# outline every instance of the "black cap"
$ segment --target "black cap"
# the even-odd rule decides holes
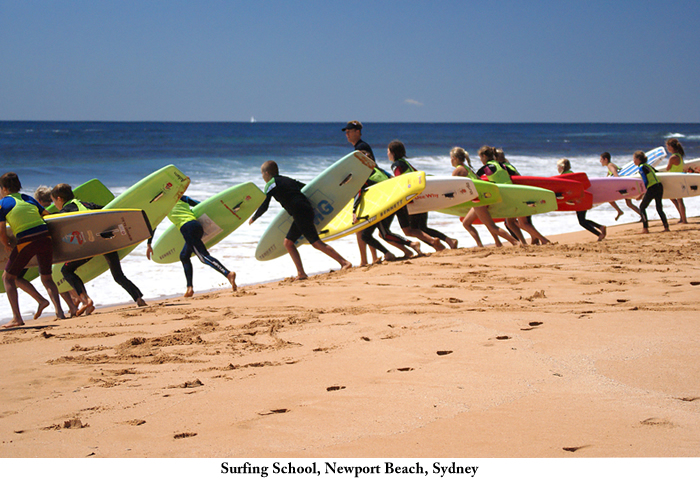
[[[355,120],[354,120],[347,123],[346,127],[342,129],[342,131],[351,130],[360,130],[362,129],[362,125],[359,121]]]

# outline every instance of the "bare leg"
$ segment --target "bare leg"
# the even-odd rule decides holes
[[[16,281],[17,277],[6,272],[3,272],[3,280],[6,292],[11,308],[13,315],[13,320],[1,327],[5,328],[18,327],[25,324],[22,318],[19,307],[18,296]]]
[[[534,243],[536,239],[544,245],[550,243],[550,241],[540,233],[532,224],[528,217],[521,217],[517,219],[518,226],[530,234]]]
[[[60,298],[57,286],[53,280],[51,274],[41,274],[40,277],[43,285],[44,285],[55,308],[56,317],[60,319],[65,319],[65,315],[62,309],[60,302]]]
[[[44,298],[36,289],[31,283],[22,277],[17,277],[15,281],[17,287],[21,289],[31,296],[37,303],[38,307],[36,312],[33,319],[38,319],[41,315],[44,309],[50,305],[49,301]]]
[[[639,208],[636,207],[633,203],[631,199],[625,199],[626,204],[628,207],[639,215],[641,215],[640,212]]]
[[[617,206],[616,202],[612,202],[608,203],[617,211],[617,215],[616,215],[615,220],[616,222],[619,218],[619,217],[623,215],[625,213]]]
[[[356,236],[359,249],[360,253],[361,262],[360,263],[361,266],[365,266],[368,264],[366,248],[367,247],[366,243],[362,240],[361,235],[362,235],[362,231],[356,233]]]
[[[68,307],[71,317],[77,317],[78,315],[77,313],[78,309],[76,305],[72,295],[75,291],[67,292],[59,293],[60,297],[65,301]]]
[[[505,220],[505,223],[516,236],[519,241],[520,241],[522,245],[526,245],[527,243],[518,225],[516,218],[509,218]]]
[[[301,259],[297,249],[294,243],[285,238],[284,245],[289,254],[292,259],[297,271],[297,279],[301,280],[309,278],[306,273],[305,273]]]
[[[518,245],[519,241],[509,234],[506,230],[501,228],[496,225],[486,207],[475,207],[476,214],[492,235],[495,240],[499,237],[505,239],[513,245]],[[501,247],[501,241],[495,241],[496,246]]]
[[[332,247],[320,240],[319,240],[311,244],[314,248],[322,252],[338,262],[343,270],[352,267],[352,264],[335,251]]]
[[[478,217],[476,208],[472,208],[462,220],[463,227],[468,231],[475,241],[478,247],[483,247],[483,245],[478,232],[473,226],[472,224],[477,217]],[[502,245],[499,240],[497,234],[494,239],[498,248]]]
[[[683,199],[679,199],[671,199],[673,204],[677,209],[679,213],[680,217],[680,219],[679,223],[683,224],[687,224],[688,222],[686,216],[686,211]]]

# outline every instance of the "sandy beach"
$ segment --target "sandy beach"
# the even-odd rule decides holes
[[[608,228],[608,238],[598,243],[587,231],[551,237],[556,245],[448,250],[418,258],[316,275],[304,281],[265,284],[149,303],[145,308],[123,306],[100,309],[91,316],[60,321],[44,317],[21,328],[0,331],[0,358],[4,368],[0,383],[0,457],[286,457],[513,457],[556,458],[597,457],[696,457],[700,455],[700,327],[698,319],[700,292],[700,220],[694,217],[687,226],[672,223],[670,233],[662,233],[659,221],[651,222],[651,235],[640,235],[640,223]]]

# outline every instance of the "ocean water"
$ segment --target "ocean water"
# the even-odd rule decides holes
[[[14,122],[2,121],[0,125],[0,173],[15,171],[20,176],[24,193],[31,194],[38,185],[53,185],[64,182],[74,186],[98,177],[116,196],[150,173],[168,164],[174,164],[192,179],[187,194],[200,201],[238,183],[252,181],[263,188],[260,166],[265,160],[277,160],[282,174],[307,182],[352,149],[341,129],[346,123],[206,123]],[[450,175],[449,150],[458,145],[469,151],[476,167],[480,164],[476,152],[484,143],[503,148],[508,158],[523,175],[557,175],[556,160],[569,157],[574,171],[586,172],[591,177],[605,176],[606,172],[599,164],[599,153],[610,151],[614,162],[621,167],[630,160],[635,150],[649,150],[661,145],[670,137],[678,137],[684,147],[687,159],[700,157],[700,124],[545,124],[365,123],[362,138],[372,146],[379,165],[387,170],[386,145],[397,138],[406,145],[409,160],[417,168],[435,175]],[[257,241],[280,207],[273,200],[270,210],[253,225],[245,224],[209,252],[236,273],[239,286],[272,281],[295,275],[293,263],[288,256],[265,262],[255,261],[254,252]],[[186,287],[181,264],[162,265],[147,261],[143,243],[122,261],[125,274],[140,287],[146,300],[181,295]],[[98,306],[131,303],[131,298],[106,274],[87,284],[88,292]],[[554,212],[535,216],[534,225],[545,235],[582,230],[573,212]],[[460,248],[476,245],[456,217],[431,212],[429,225],[459,240]],[[224,277],[194,259],[194,289],[198,293],[229,286]],[[334,261],[305,245],[300,251],[307,273],[312,274],[339,268]],[[355,264],[359,264],[359,252],[353,235],[332,243],[342,255]],[[615,211],[607,204],[593,208],[587,217],[604,225],[614,225]],[[32,299],[20,292],[20,303],[24,317],[30,319],[36,304]],[[700,197],[685,200],[688,216],[700,216]],[[0,321],[12,317],[5,295],[0,297]],[[638,217],[619,202],[625,213],[617,223],[634,221]],[[670,220],[679,216],[669,200],[663,203]],[[485,245],[493,241],[484,226],[477,226]],[[156,231],[156,239],[170,223],[166,218]],[[651,219],[657,219],[654,208],[647,210]],[[43,286],[36,280],[39,291],[44,292]],[[393,230],[401,232],[396,222]]]

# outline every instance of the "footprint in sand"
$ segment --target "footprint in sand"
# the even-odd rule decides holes
[[[437,351],[437,355],[440,356],[448,355],[454,352],[450,350],[440,350],[442,351]]]
[[[586,448],[591,446],[589,445],[582,445],[584,446],[569,447],[565,447],[561,448],[565,451],[570,452],[575,452],[581,449]]]
[[[289,412],[289,409],[283,408],[279,409],[274,409],[269,411],[257,413],[260,415],[263,416],[274,414],[286,413]]]
[[[326,388],[326,390],[330,392],[331,391],[338,391],[347,388],[344,386],[331,386]]]
[[[404,368],[401,368],[391,369],[386,372],[392,372],[396,371],[405,372],[412,371],[415,369],[411,367],[402,367]]]
[[[197,436],[197,433],[188,432],[184,432],[184,433],[175,434],[174,437],[174,439],[181,439],[190,437]]]

